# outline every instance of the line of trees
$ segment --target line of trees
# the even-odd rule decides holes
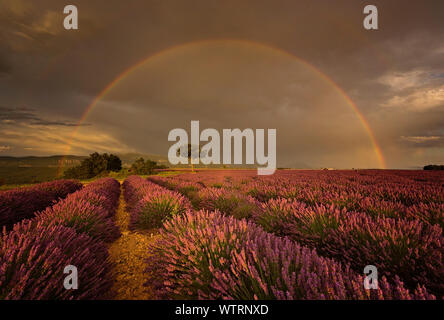
[[[157,162],[148,159],[144,161],[144,158],[139,158],[131,165],[130,170],[129,170],[131,174],[144,175],[148,175],[153,174],[155,169],[162,169],[167,168],[166,166],[162,165],[158,165]]]
[[[424,165],[424,170],[444,170],[444,165],[426,165],[425,167]]]

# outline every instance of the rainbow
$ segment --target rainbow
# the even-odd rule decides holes
[[[112,81],[95,97],[91,103],[85,110],[74,130],[68,142],[66,150],[64,154],[66,156],[71,149],[71,145],[80,127],[97,104],[110,90],[134,71],[149,61],[176,50],[193,46],[217,43],[232,43],[266,49],[272,50],[289,57],[307,66],[325,81],[337,90],[352,109],[358,118],[367,133],[378,161],[380,168],[385,169],[386,165],[382,151],[368,122],[355,104],[347,94],[330,78],[314,66],[289,52],[279,48],[270,45],[248,40],[230,39],[212,39],[208,40],[202,40],[184,43],[166,48],[151,55],[143,59],[130,67],[121,73]],[[63,159],[59,168],[59,174],[63,163]]]

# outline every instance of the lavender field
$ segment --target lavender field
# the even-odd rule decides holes
[[[164,225],[151,265],[164,264],[156,288],[163,297],[196,298],[258,299],[422,299],[441,298],[444,293],[443,240],[444,191],[443,187],[444,177],[443,173],[416,171],[280,171],[270,177],[258,177],[251,171],[225,171],[221,170],[163,178],[152,178],[154,182],[187,197],[196,211],[190,211],[184,216],[176,216]],[[378,290],[363,290],[363,270],[366,265],[376,265],[380,277]]]
[[[0,193],[1,199],[13,199],[16,194],[20,196],[16,202],[2,200],[1,211],[15,225],[4,228],[0,238],[0,299],[282,299],[381,300],[442,299],[444,295],[443,229],[444,203],[444,174],[439,172],[374,170],[328,171],[279,170],[272,176],[257,176],[253,170],[203,170],[196,173],[186,173],[166,177],[152,176],[147,179],[131,175],[122,184],[111,178],[102,178],[85,186],[69,181],[54,182],[51,189],[44,184],[28,189]],[[63,287],[63,268],[67,265],[77,265],[81,287],[71,292]],[[23,193],[59,189],[58,196],[43,207],[31,204],[37,199],[31,195],[28,201],[23,201]],[[378,272],[377,289],[364,288],[364,267],[374,265]]]

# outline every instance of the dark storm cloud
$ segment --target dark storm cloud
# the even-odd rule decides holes
[[[385,153],[390,166],[401,167],[420,163],[424,159],[405,157],[414,148],[436,148],[437,140],[429,139],[427,143],[412,142],[415,137],[443,136],[444,80],[444,25],[443,21],[444,1],[371,1],[379,8],[379,31],[365,31],[362,26],[364,1],[347,0],[331,1],[313,0],[251,1],[122,1],[118,0],[100,1],[81,0],[69,2],[78,6],[80,16],[79,31],[65,31],[62,26],[64,4],[58,0],[27,1],[23,0],[0,0],[0,105],[13,106],[7,111],[0,111],[0,128],[12,120],[40,125],[72,127],[97,94],[119,74],[142,59],[161,50],[183,43],[200,40],[230,38],[254,41],[283,49],[311,63],[338,84],[352,99],[368,120]],[[245,110],[239,114],[258,115],[270,111],[265,123],[287,112],[302,117],[305,111],[307,119],[314,115],[307,112],[310,96],[305,89],[294,86],[289,95],[273,85],[284,71],[268,75],[269,79],[257,84],[254,79],[262,79],[257,69],[265,61],[250,62],[252,71],[238,83],[252,82],[251,86],[239,86],[244,92],[228,86],[206,86],[204,77],[210,76],[202,66],[196,70],[195,82],[161,81],[179,69],[185,69],[187,64],[199,66],[191,61],[183,61],[174,67],[166,65],[147,88],[153,92],[149,99],[144,95],[138,103],[159,112],[152,116],[159,127],[169,128],[172,120],[160,110],[175,110],[177,123],[186,123],[188,111],[217,127],[237,122],[227,110]],[[117,100],[116,113],[105,113],[96,117],[93,128],[102,128],[111,136],[120,138],[137,149],[144,147],[143,134],[131,131],[131,124],[119,125],[119,114],[133,112],[128,106],[138,98],[134,96],[126,100]],[[325,152],[333,158],[342,151],[344,138],[334,130],[341,130],[341,110],[335,117],[333,110],[324,109],[318,123],[329,120],[332,139]],[[296,145],[294,136],[282,135],[278,139],[284,147],[279,158],[296,158],[290,147]],[[217,70],[219,76],[236,72],[237,66],[225,64],[226,70]],[[42,106],[35,110],[19,110],[15,108],[23,105]],[[161,138],[165,133],[150,128],[149,135]],[[433,155],[436,162],[444,158],[444,151]],[[318,137],[311,141],[313,145],[320,143]],[[308,147],[310,141],[297,142]],[[179,109],[182,100],[189,104]],[[314,153],[303,161],[309,162]],[[115,141],[107,136],[105,141]]]
[[[76,123],[70,122],[56,121],[52,121],[38,120],[31,123],[31,124],[35,125],[50,126],[58,126],[75,127],[79,125]],[[92,124],[81,124],[81,126],[89,126]]]
[[[0,107],[0,120],[7,121],[29,121],[38,120],[38,119],[32,111],[32,109],[24,108],[12,108]]]
[[[59,1],[48,1],[44,0],[39,2],[22,0],[0,0],[0,37],[3,49],[13,53],[23,53],[30,54],[43,53],[52,55],[70,48],[80,37],[83,41],[93,32],[97,31],[97,27],[86,13],[82,18],[83,28],[76,33],[75,38],[73,34],[65,33],[62,23],[64,18],[63,11],[64,4]]]
[[[401,141],[409,147],[414,148],[420,147],[423,148],[444,148],[444,136],[401,136]]]
[[[46,120],[41,118],[37,115],[37,111],[34,109],[23,107],[16,108],[12,108],[0,107],[0,122],[3,122],[3,124],[7,124],[20,122],[21,123],[25,123],[29,125],[52,126],[59,126],[74,127],[79,124],[73,122],[67,121],[58,121]],[[90,125],[89,123],[83,123],[82,126]]]

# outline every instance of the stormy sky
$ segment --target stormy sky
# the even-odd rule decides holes
[[[380,167],[370,135],[350,104],[351,99],[367,122],[389,168],[408,168],[444,162],[444,1],[399,1],[317,0],[263,1],[259,0],[151,1],[92,0],[78,1],[47,0],[0,0],[0,155],[22,155],[87,154],[94,151],[119,153],[136,152],[166,155],[169,147],[168,132],[175,128],[189,129],[191,120],[199,120],[201,128],[277,129],[277,160],[279,166],[299,167],[372,168]],[[376,5],[379,13],[379,30],[369,31],[363,28],[363,7],[368,4]],[[75,4],[79,11],[79,30],[63,29],[63,7],[69,4]],[[87,108],[104,88],[124,72],[141,61],[140,65],[120,80],[103,96],[76,130],[76,126]]]

